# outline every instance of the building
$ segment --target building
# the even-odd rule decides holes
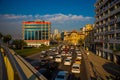
[[[42,44],[49,45],[51,27],[51,22],[43,21],[26,21],[22,23],[22,37],[25,42],[27,42],[27,45],[30,46],[38,47]]]
[[[94,33],[95,38],[94,40],[96,48],[96,54],[104,58],[112,61],[116,63],[120,64],[120,0],[97,0],[97,2],[95,4],[95,9],[96,17],[95,15],[96,20],[95,25],[95,35]]]
[[[84,48],[88,50],[91,50],[92,52],[94,45],[94,38],[93,25],[91,24],[86,24],[84,28],[83,26],[83,34],[85,35],[84,42]]]
[[[59,33],[58,29],[54,29],[54,35],[60,34]]]
[[[79,40],[82,39],[83,41],[84,37],[84,34],[80,33],[75,30],[74,30],[70,32],[65,32],[64,35],[64,41],[69,44],[74,45],[79,45]]]

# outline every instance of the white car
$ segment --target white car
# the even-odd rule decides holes
[[[57,55],[55,58],[55,62],[62,62],[62,56],[61,55]]]
[[[56,80],[67,80],[68,76],[68,72],[66,71],[59,71],[55,79]]]
[[[72,65],[72,69],[71,72],[74,73],[80,73],[80,64],[75,63]]]
[[[68,59],[72,59],[72,56],[67,56]]]
[[[79,59],[82,59],[82,56],[81,55],[77,55],[78,60]]]
[[[80,53],[78,53],[76,54],[81,56],[83,54]]]
[[[66,58],[64,62],[64,65],[71,65],[71,59]]]

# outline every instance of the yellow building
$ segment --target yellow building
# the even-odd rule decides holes
[[[78,45],[79,44],[79,40],[82,39],[83,41],[84,37],[84,34],[81,33],[76,31],[77,30],[72,30],[74,31],[68,32],[66,33],[64,37],[64,41],[70,44],[74,45]]]

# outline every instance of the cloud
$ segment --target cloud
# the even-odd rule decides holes
[[[52,30],[57,29],[60,31],[64,30],[68,30],[69,31],[74,29],[78,30],[86,24],[93,24],[94,20],[94,18],[89,16],[78,15],[70,14],[63,14],[59,13],[57,14],[50,14],[42,15],[38,14],[34,15],[24,15],[18,14],[20,15],[12,14],[0,14],[0,32],[5,32],[5,29],[9,34],[9,32],[13,34],[12,32],[16,32],[17,35],[18,33],[17,34],[16,29],[20,31],[18,31],[20,35],[21,30],[22,32],[21,26],[22,28],[22,21],[28,21],[39,20],[43,20],[52,22]],[[15,34],[14,35],[15,37]]]

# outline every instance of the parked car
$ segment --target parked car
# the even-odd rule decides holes
[[[66,71],[59,71],[55,79],[56,80],[67,80],[68,78],[68,72]]]

